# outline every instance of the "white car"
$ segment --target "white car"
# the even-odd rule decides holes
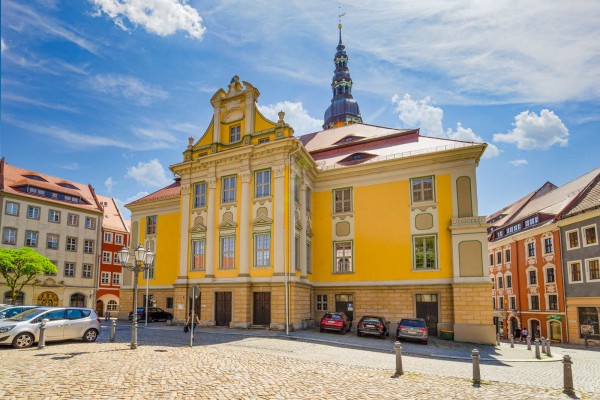
[[[39,341],[40,326],[43,319],[47,319],[45,334],[45,340],[50,341],[82,338],[85,342],[95,342],[100,331],[100,321],[95,311],[87,308],[71,307],[39,307],[24,312],[9,318],[0,321],[0,344],[11,345],[16,348],[27,348]]]

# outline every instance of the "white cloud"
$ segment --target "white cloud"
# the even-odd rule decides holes
[[[3,54],[7,49],[8,51],[8,47],[5,43],[3,39],[4,38],[0,38],[1,48],[1,54]]]
[[[269,119],[275,122],[279,120],[278,112],[285,111],[284,121],[290,125],[294,130],[295,136],[297,136],[322,130],[323,120],[317,119],[310,116],[301,101],[293,103],[288,101],[285,101],[274,104],[261,106],[259,104],[259,111]]]
[[[524,165],[528,165],[528,161],[524,159],[518,159],[514,160],[511,160],[510,163],[511,164],[516,167],[518,167]]]
[[[73,163],[64,164],[60,166],[60,168],[68,170],[79,170],[79,164],[76,162],[71,162]]]
[[[443,109],[432,105],[429,97],[419,100],[413,100],[409,94],[405,94],[402,99],[397,95],[392,96],[392,102],[404,127],[409,128],[420,128],[420,132],[425,135],[441,137],[456,140],[481,143],[485,141],[481,137],[475,134],[471,128],[466,128],[458,121],[455,131],[449,128],[445,131],[443,129]],[[500,150],[494,145],[489,143],[482,158],[491,158],[499,156]]]
[[[168,93],[163,90],[159,87],[145,83],[134,77],[122,75],[96,75],[89,80],[91,87],[98,92],[109,94],[115,96],[121,96],[143,106],[147,106],[157,100],[168,98]]]
[[[556,144],[564,148],[568,143],[568,130],[559,117],[551,111],[547,109],[543,109],[539,116],[534,112],[524,111],[516,116],[513,130],[504,134],[498,133],[493,135],[493,140],[497,142],[513,143],[517,145],[517,148],[524,150],[546,150]]]
[[[134,135],[142,139],[156,141],[160,141],[168,143],[175,143],[176,139],[171,133],[165,130],[160,129],[140,128],[133,128]]]
[[[112,177],[108,177],[105,181],[104,184],[108,194],[110,194],[112,193],[112,189],[114,185],[114,183],[112,179]]]
[[[167,172],[161,164],[158,159],[153,159],[148,162],[139,162],[137,166],[130,167],[127,171],[126,177],[132,178],[143,186],[154,187],[159,187],[166,186],[173,181],[167,177]]]
[[[62,111],[70,112],[74,113],[78,111],[71,107],[66,106],[61,104],[57,104],[45,102],[38,100],[32,99],[22,96],[17,95],[12,93],[6,93],[6,92],[2,94],[2,98],[3,102],[9,101],[32,105],[36,107],[40,107]]]
[[[173,34],[179,30],[185,31],[191,38],[201,39],[206,29],[202,25],[202,18],[194,8],[187,4],[187,0],[93,0],[96,6],[98,16],[104,13],[113,20],[116,25],[127,32],[126,20],[136,26],[142,26],[147,32],[161,36],[168,36]]]
[[[134,201],[144,197],[150,194],[150,193],[145,191],[141,191],[136,194],[126,199],[123,204],[127,204]]]

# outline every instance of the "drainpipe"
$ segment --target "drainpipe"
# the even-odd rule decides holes
[[[286,335],[289,335],[290,313],[290,296],[289,291],[291,268],[292,257],[291,256],[291,245],[292,239],[290,236],[289,254],[289,262],[287,265],[287,270],[285,276],[285,292],[286,314]],[[289,182],[288,187],[292,185],[292,196],[290,196],[290,203],[288,209],[289,215],[288,222],[289,226],[288,229],[288,233],[292,232],[295,234],[294,228],[295,224],[292,223],[292,218],[294,218],[292,203],[295,200],[293,190],[294,192],[294,188],[293,184],[289,184],[292,182],[292,158],[293,154],[298,152],[302,149],[299,146],[296,150],[292,151],[289,155]],[[286,265],[285,263],[286,259],[285,254],[286,253],[284,250],[284,266]],[[285,237],[285,230],[284,232],[284,239]]]

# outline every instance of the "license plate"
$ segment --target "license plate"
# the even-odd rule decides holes
[[[366,324],[366,327],[372,329],[376,327],[373,325],[368,324],[367,326]]]

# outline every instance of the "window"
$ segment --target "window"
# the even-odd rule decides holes
[[[66,242],[66,251],[73,251],[73,252],[77,250],[77,238],[71,237],[67,237]]]
[[[96,229],[96,220],[95,218],[87,217],[85,219],[85,228],[88,229]]]
[[[596,226],[595,225],[591,226],[582,228],[583,234],[583,236],[584,246],[588,246],[597,244]]]
[[[587,268],[587,281],[595,281],[600,280],[600,259],[592,259],[590,260],[586,260]]]
[[[59,247],[59,236],[54,234],[48,234],[47,237],[47,248],[50,249],[57,250]]]
[[[118,303],[114,300],[109,300],[107,304],[106,311],[110,312],[113,311],[117,311],[118,309]]]
[[[113,233],[109,232],[105,232],[104,235],[104,242],[107,243],[112,243],[113,241]]]
[[[5,209],[5,213],[8,215],[13,215],[18,216],[19,212],[19,204],[17,203],[11,202],[7,202],[6,205]]]
[[[504,297],[499,297],[498,300],[498,309],[504,309]]]
[[[236,176],[222,177],[222,203],[235,202],[236,200]]]
[[[106,264],[110,264],[111,262],[112,257],[112,253],[107,251],[103,251],[102,256],[102,262]]]
[[[528,281],[529,285],[537,285],[537,271],[535,270],[529,270],[528,273]]]
[[[570,282],[573,283],[579,282],[583,282],[582,275],[581,262],[577,261],[573,261],[575,262],[570,262],[568,263],[569,273]]]
[[[414,237],[414,269],[418,270],[437,269],[436,254],[436,237],[432,235],[433,236],[422,236]]]
[[[67,225],[74,226],[78,226],[79,221],[79,217],[77,214],[73,214],[69,213],[67,219]]]
[[[194,186],[194,200],[193,207],[196,208],[202,207],[206,207],[206,190],[207,186],[205,181],[200,183],[196,183]]]
[[[527,244],[527,251],[528,257],[535,257],[535,244],[534,242],[530,242],[528,243]]]
[[[554,294],[550,294],[549,296],[548,294],[548,310],[558,310],[558,295]]]
[[[120,245],[124,244],[123,243],[123,235],[119,234],[115,234],[115,238],[114,243]]]
[[[574,231],[569,231],[566,233],[567,237],[567,249],[572,249],[579,248],[579,235],[577,230],[572,230]]]
[[[546,274],[545,272],[546,283],[555,283],[555,269],[552,267],[545,269]]]
[[[545,238],[544,241],[544,252],[545,254],[552,253],[553,251],[553,242],[552,238]]]
[[[295,248],[294,246],[295,252],[295,269],[299,271],[300,270],[301,270],[300,244],[300,240],[299,236],[296,236],[295,239]]]
[[[240,140],[241,139],[240,134],[241,130],[241,126],[239,125],[234,126],[230,127],[230,142],[236,142]]]
[[[67,262],[65,263],[64,272],[64,276],[67,277],[74,277],[75,275],[75,263]]]
[[[600,338],[599,322],[600,310],[596,307],[578,307],[579,324],[590,324],[593,328],[593,333],[589,336],[597,339]],[[580,337],[584,337],[580,329]]]
[[[109,285],[110,283],[110,272],[102,272],[101,275],[101,284],[104,285]]]
[[[205,265],[204,261],[205,253],[205,240],[193,240],[192,243],[192,253],[193,251],[191,270],[201,270],[199,271],[205,270]]]
[[[310,212],[312,208],[312,191],[308,186],[306,189],[306,198],[305,202],[306,206],[306,210]]]
[[[13,228],[4,228],[3,233],[3,237],[2,242],[5,244],[12,244],[12,245],[16,244],[16,240],[17,230]]]
[[[114,252],[113,255],[113,264],[119,265],[120,263],[120,256],[118,252]]]
[[[306,247],[306,263],[307,273],[312,273],[312,244],[309,242],[307,242]]]
[[[91,254],[93,254],[94,250],[94,241],[92,240],[84,240],[84,253]]]
[[[496,307],[496,298],[494,297],[493,296],[492,301],[493,308],[495,311]]]
[[[510,249],[506,249],[505,252],[505,263],[510,263],[511,259],[511,254]]]
[[[325,311],[325,313],[328,309],[328,300],[327,295],[323,294],[317,294],[316,297],[316,311]]]
[[[353,272],[352,257],[352,242],[336,242],[335,245],[335,264],[334,273],[344,273]]]
[[[496,253],[496,264],[500,265],[502,262],[502,252],[500,251]]]
[[[255,265],[257,267],[270,267],[270,233],[263,233],[259,234],[254,234],[254,243]]]
[[[235,237],[231,236],[232,237],[222,237],[221,240],[221,269],[230,269],[235,268]]]
[[[344,189],[337,189],[333,190],[334,198],[334,213],[352,212],[352,188],[346,188]]]
[[[170,308],[170,309],[174,308],[174,298],[172,297],[167,297],[166,300],[166,308]]]
[[[256,182],[255,187],[255,197],[266,197],[270,196],[270,181],[271,171],[269,170],[257,171],[255,177]]]
[[[516,304],[516,296],[510,296],[509,299],[509,307],[511,310],[515,310],[517,309]]]
[[[268,138],[263,138],[258,140],[258,144],[261,144],[270,142],[270,139]]]
[[[28,231],[26,231],[25,240],[25,246],[30,247],[37,247],[38,239],[38,232]]]
[[[148,216],[146,219],[146,233],[147,235],[156,234],[157,228],[157,216]]]
[[[90,264],[83,264],[82,267],[82,277],[85,278],[91,278],[92,276],[92,265]]]
[[[411,179],[412,197],[412,202],[415,203],[417,202],[432,201],[434,200],[433,180],[433,176]]]
[[[530,227],[531,227],[539,222],[539,220],[538,216],[533,216],[535,217],[530,218],[526,220],[525,220],[524,224],[525,228]]]
[[[300,200],[300,178],[297,176],[295,176],[294,181],[294,200],[297,202],[301,201]]]
[[[498,289],[502,289],[503,287],[503,277],[501,276],[500,275],[497,279],[497,281]]]
[[[27,218],[32,219],[39,219],[40,212],[40,208],[35,206],[28,206],[28,209]]]
[[[530,309],[533,310],[539,310],[539,295],[530,295]]]
[[[49,210],[48,218],[49,222],[59,223],[60,221],[60,211],[54,210]]]
[[[505,274],[506,288],[512,288],[512,275],[508,274],[506,276]]]
[[[490,266],[493,266],[494,264],[494,255],[492,254],[489,255],[489,260]]]
[[[120,285],[120,278],[121,274],[119,273],[113,273],[112,282],[113,285]]]

